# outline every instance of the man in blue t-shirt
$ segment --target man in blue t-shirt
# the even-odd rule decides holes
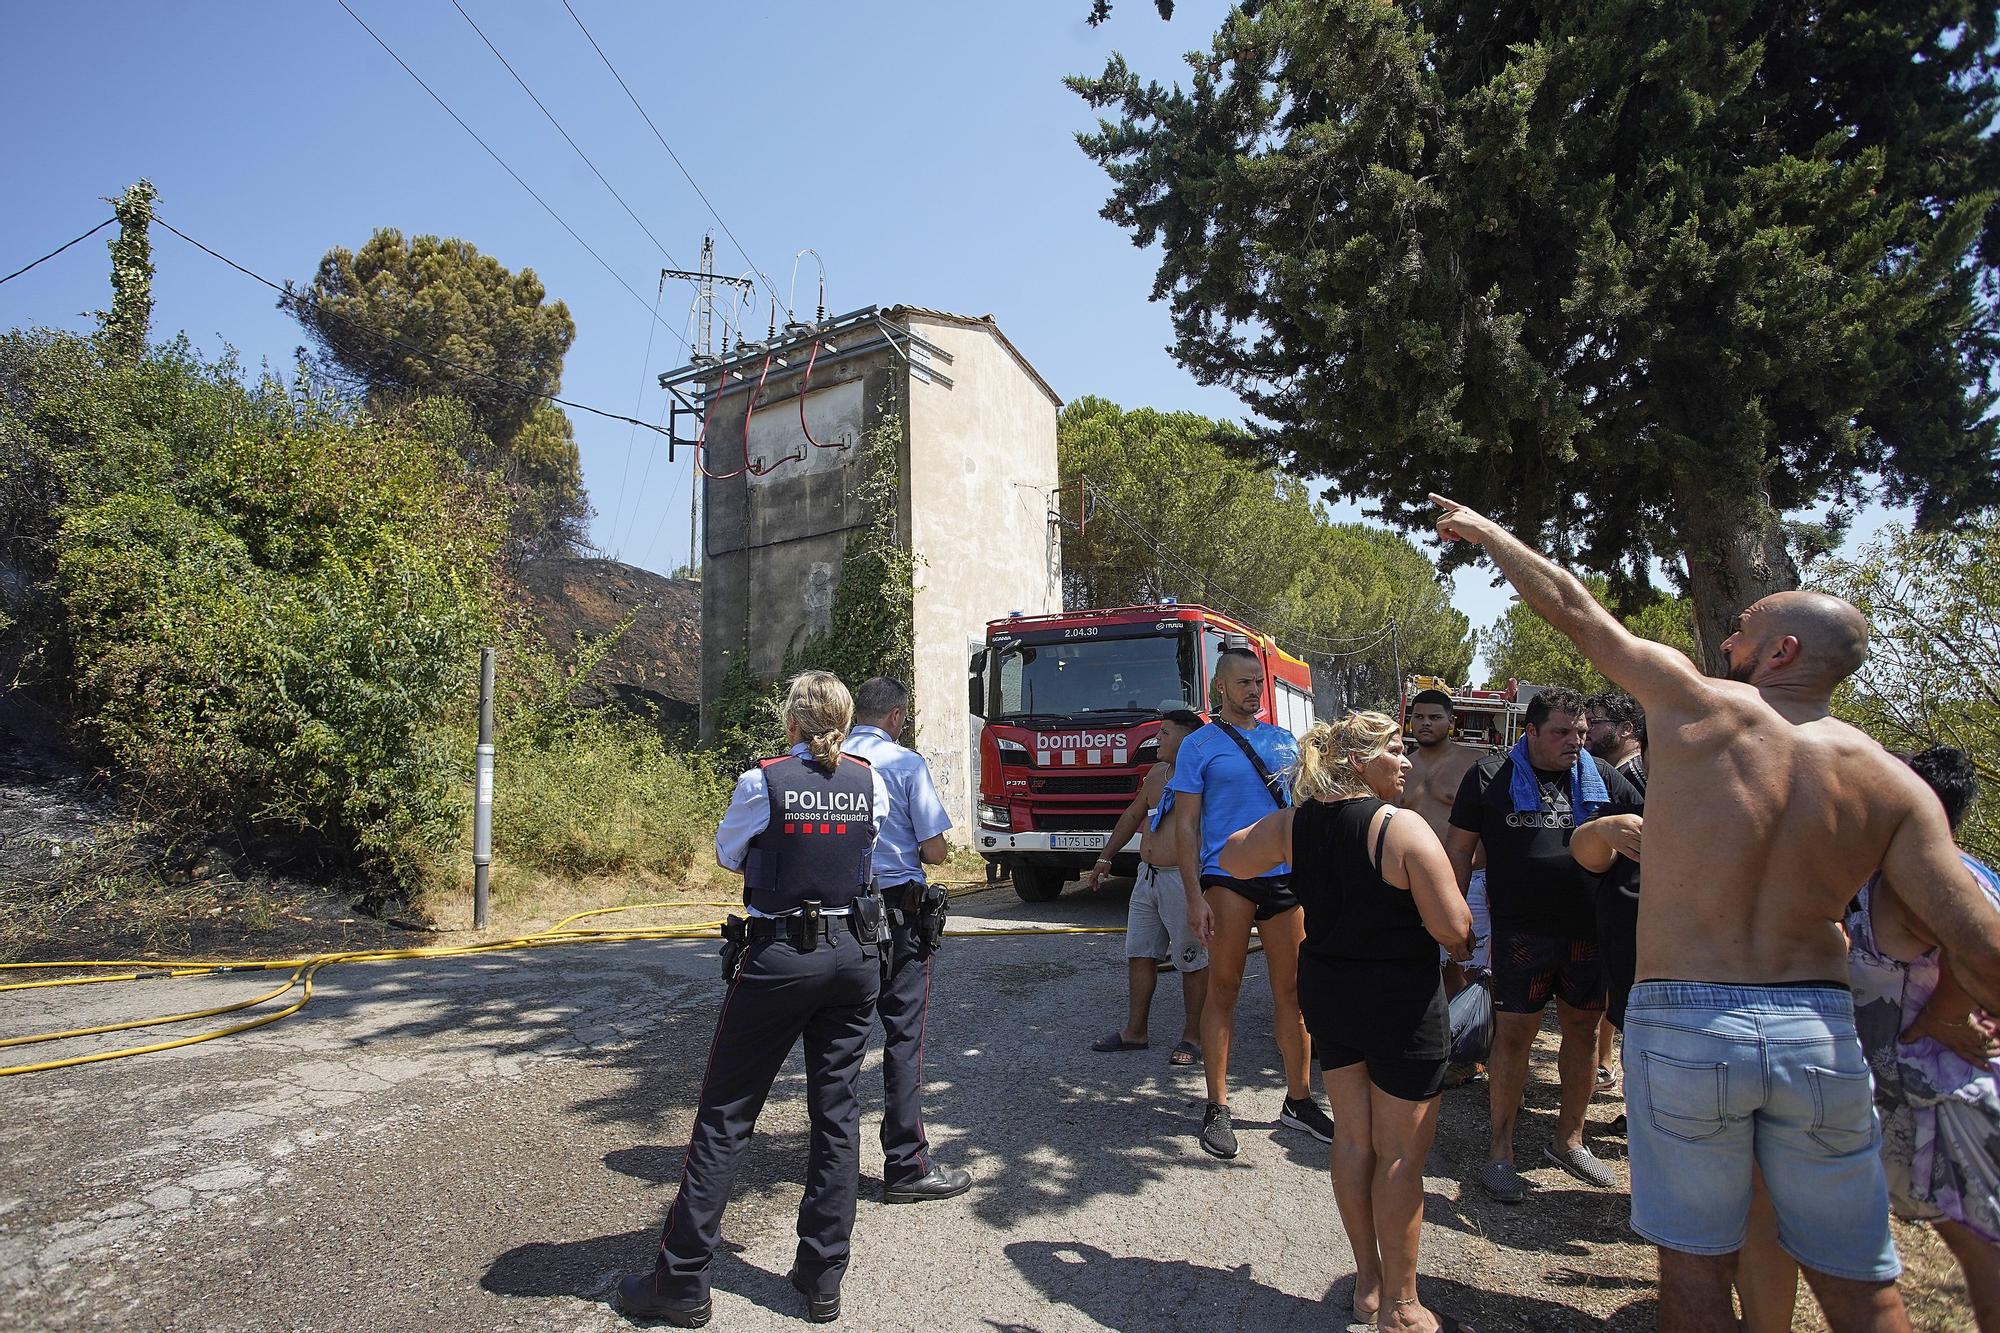
[[[1274,1001],[1275,1036],[1284,1062],[1288,1093],[1278,1122],[1331,1142],[1332,1122],[1313,1098],[1309,1078],[1309,1043],[1297,999],[1297,964],[1304,931],[1303,911],[1289,884],[1289,866],[1281,865],[1270,875],[1244,881],[1223,875],[1217,857],[1228,835],[1291,803],[1285,776],[1298,761],[1297,741],[1284,728],[1260,723],[1266,674],[1255,652],[1231,646],[1219,654],[1212,679],[1219,703],[1214,720],[1183,740],[1168,787],[1178,795],[1173,805],[1190,926],[1209,949],[1209,984],[1201,1022],[1208,1097],[1199,1143],[1213,1156],[1232,1159],[1238,1151],[1227,1100],[1227,1071],[1234,1016],[1253,924],[1262,942]]]

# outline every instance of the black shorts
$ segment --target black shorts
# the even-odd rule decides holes
[[[1552,995],[1576,1010],[1604,1010],[1607,1001],[1605,971],[1598,943],[1592,940],[1548,936],[1518,931],[1495,924],[1492,943],[1492,997],[1496,1013],[1541,1014]]]
[[[1265,920],[1302,905],[1291,889],[1289,875],[1266,876],[1249,879],[1237,879],[1219,875],[1203,874],[1200,879],[1200,886],[1205,890],[1218,887],[1227,889],[1249,900],[1256,905],[1255,920]]]
[[[1623,887],[1631,877],[1608,877],[1598,886],[1596,900],[1600,950],[1606,978],[1606,1016],[1618,1031],[1623,1031],[1626,1006],[1636,976],[1636,934],[1639,904],[1637,898],[1627,894]]]
[[[1298,987],[1300,1007],[1322,1069],[1333,1070],[1364,1062],[1371,1084],[1388,1095],[1410,1101],[1424,1101],[1440,1095],[1451,1050],[1449,1014],[1439,964],[1323,958],[1310,952],[1301,952]]]

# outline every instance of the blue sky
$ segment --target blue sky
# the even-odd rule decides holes
[[[1072,141],[1094,118],[1060,78],[1099,70],[1115,48],[1147,77],[1179,79],[1181,52],[1205,44],[1227,6],[1218,0],[1182,0],[1169,24],[1144,0],[1123,0],[1109,25],[1087,28],[1085,0],[1015,3],[628,3],[570,0],[745,251],[737,251],[557,0],[459,0],[681,267],[694,266],[703,232],[715,229],[722,272],[760,267],[783,292],[797,250],[810,246],[826,260],[832,309],[910,303],[994,317],[1061,395],[1240,417],[1234,395],[1198,385],[1169,358],[1167,310],[1147,300],[1155,264],[1099,214],[1108,182]],[[359,247],[377,226],[463,237],[510,267],[531,267],[572,312],[579,332],[566,362],[564,396],[654,421],[663,409],[654,374],[683,362],[689,287],[669,284],[656,325],[651,310],[665,256],[582,163],[448,0],[347,1],[606,261],[615,279],[511,178],[332,0],[178,4],[72,2],[10,6],[0,56],[0,110],[18,130],[0,161],[0,272],[10,271],[109,215],[102,200],[143,175],[155,182],[162,218],[269,278],[308,280],[328,247]],[[687,454],[671,466],[646,432],[573,413],[599,544],[616,557],[665,572],[687,559]],[[207,352],[233,345],[247,364],[288,369],[303,335],[265,289],[158,231],[155,336],[183,330]],[[86,327],[109,297],[102,235],[0,288],[0,326]],[[1459,574],[1454,602],[1483,627],[1503,610],[1507,595],[1474,570]],[[799,272],[799,304],[812,306],[816,276],[809,258]]]

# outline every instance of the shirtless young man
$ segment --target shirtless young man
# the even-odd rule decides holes
[[[1801,1263],[1832,1329],[1903,1333],[1909,1326],[1900,1296],[1867,1066],[1856,1033],[1840,922],[1847,902],[1879,868],[1929,934],[1944,941],[1958,982],[1989,1011],[2000,1007],[2000,921],[1958,859],[1940,806],[1918,778],[1863,733],[1829,716],[1829,695],[1866,657],[1867,626],[1853,606],[1821,593],[1787,592],[1760,599],[1721,646],[1730,679],[1705,679],[1680,652],[1633,636],[1573,578],[1484,516],[1436,495],[1439,535],[1480,545],[1526,602],[1646,708],[1651,743],[1637,976],[1627,1015],[1627,1072],[1634,1229],[1660,1246],[1659,1327],[1666,1333],[1736,1329],[1730,1287],[1749,1212],[1753,1162],[1760,1165],[1777,1213],[1781,1244]]]
[[[1449,815],[1466,771],[1482,756],[1477,748],[1452,741],[1456,712],[1449,695],[1442,690],[1426,689],[1412,698],[1408,719],[1416,746],[1406,752],[1411,768],[1399,806],[1418,812],[1443,842],[1449,831]],[[1474,922],[1475,946],[1470,962],[1474,967],[1487,965],[1490,930],[1482,856],[1475,864],[1467,892]],[[1445,960],[1447,994],[1456,994],[1465,984],[1463,969],[1456,961]]]
[[[1192,933],[1181,875],[1177,824],[1168,817],[1174,800],[1167,787],[1182,740],[1205,724],[1192,710],[1178,709],[1165,714],[1156,737],[1160,760],[1149,769],[1136,796],[1115,827],[1102,855],[1083,878],[1084,888],[1095,888],[1109,871],[1112,857],[1142,826],[1139,873],[1130,897],[1125,940],[1128,975],[1128,1015],[1124,1027],[1094,1040],[1092,1051],[1106,1052],[1144,1049],[1149,1045],[1148,1024],[1160,963],[1171,960],[1182,978],[1185,1020],[1180,1038],[1169,1057],[1170,1064],[1190,1067],[1201,1059],[1201,1020],[1207,989],[1208,952],[1204,943]]]

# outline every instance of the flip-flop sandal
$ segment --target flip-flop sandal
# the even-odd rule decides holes
[[[1363,1311],[1351,1305],[1349,1315],[1348,1328],[1365,1327],[1372,1328],[1378,1325],[1379,1311]]]
[[[1121,1031],[1114,1031],[1092,1042],[1090,1049],[1095,1052],[1114,1052],[1144,1050],[1149,1048],[1149,1042],[1130,1042],[1124,1038]]]
[[[1200,1049],[1190,1042],[1180,1041],[1170,1052],[1168,1059],[1170,1066],[1188,1067],[1198,1064],[1201,1059]]]

